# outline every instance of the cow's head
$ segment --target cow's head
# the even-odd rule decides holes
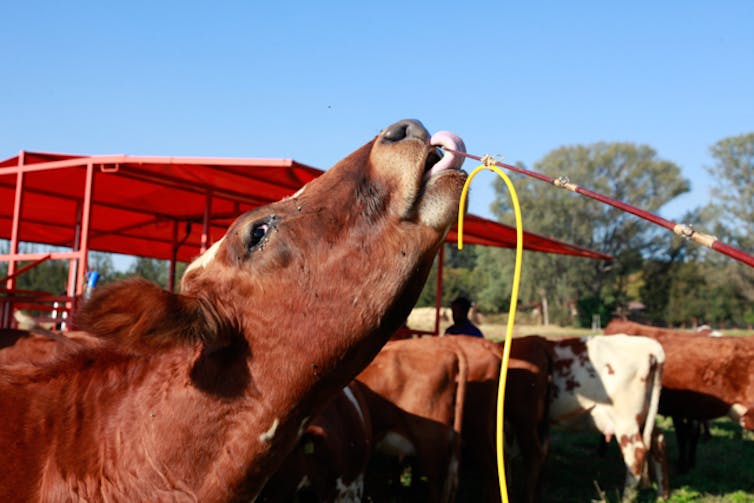
[[[433,140],[420,122],[405,119],[386,128],[376,138],[357,150],[289,198],[242,215],[229,228],[226,235],[190,266],[181,282],[184,295],[200,297],[215,308],[222,323],[239,328],[249,345],[250,355],[271,355],[268,359],[284,365],[299,365],[305,360],[311,377],[327,379],[336,364],[339,374],[351,376],[363,367],[407,316],[421,290],[433,259],[457,213],[458,199],[466,176],[460,169],[461,159],[439,152],[438,145],[462,150],[464,144],[450,134],[437,134]]]

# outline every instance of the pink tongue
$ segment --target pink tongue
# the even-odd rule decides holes
[[[449,131],[439,131],[432,136],[430,141],[431,145],[443,148],[443,156],[441,160],[433,166],[428,174],[431,176],[445,169],[459,169],[465,160],[463,156],[447,150],[448,149],[466,153],[466,149],[463,141],[460,137]]]

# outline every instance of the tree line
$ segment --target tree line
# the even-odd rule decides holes
[[[526,229],[614,256],[611,262],[525,251],[519,299],[521,313],[535,321],[589,327],[598,315],[602,325],[615,315],[629,315],[647,322],[676,326],[692,326],[704,323],[730,327],[751,327],[754,323],[754,270],[618,209],[521,175],[512,174]],[[567,176],[571,182],[655,213],[672,200],[690,190],[690,181],[682,177],[680,167],[671,161],[660,159],[652,147],[630,143],[599,143],[556,148],[533,166],[534,171],[553,177]],[[712,202],[691,209],[678,220],[749,253],[754,251],[754,132],[722,139],[709,148],[713,164],[704,168],[710,174]],[[512,280],[514,251],[483,247],[465,247],[461,253],[448,244],[445,252],[443,304],[447,306],[455,296],[463,294],[475,300],[481,312],[507,312]],[[515,226],[507,187],[499,179],[495,183],[496,198],[490,209],[499,221]],[[420,305],[434,305],[435,290],[432,278],[421,296]]]
[[[525,251],[519,300],[520,314],[534,322],[589,327],[597,317],[603,323],[616,314],[629,314],[649,322],[677,326],[690,326],[705,323],[721,326],[752,327],[754,321],[754,269],[706,249],[629,214],[584,197],[517,174],[511,176],[520,200],[525,229],[614,256],[612,262]],[[647,145],[605,142],[588,145],[565,146],[553,150],[533,166],[533,170],[554,177],[567,176],[572,182],[654,213],[667,203],[690,190],[690,181],[682,177],[679,165],[659,158],[656,151]],[[709,148],[713,164],[705,167],[711,178],[712,203],[689,210],[679,221],[691,225],[749,253],[754,253],[754,132],[722,139]],[[513,272],[514,251],[469,245],[461,252],[446,244],[442,303],[447,306],[458,294],[472,298],[482,313],[505,313],[508,309]],[[111,255],[92,252],[89,266],[99,271],[103,284],[137,274],[165,286],[168,280],[168,262],[139,257],[124,271],[115,268]],[[61,293],[67,278],[67,261],[49,261],[18,277],[17,288]],[[495,183],[496,198],[490,209],[499,221],[515,226],[506,186],[499,179]],[[436,268],[417,302],[419,306],[435,306]],[[0,277],[5,276],[6,264],[0,264]],[[8,242],[2,242],[0,251],[8,251]],[[178,267],[179,278],[185,264]],[[24,244],[28,251],[35,245]]]

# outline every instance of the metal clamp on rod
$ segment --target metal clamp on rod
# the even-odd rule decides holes
[[[717,239],[716,237],[706,234],[698,232],[690,225],[686,224],[676,224],[673,228],[674,233],[684,238],[689,239],[699,244],[712,248]]]
[[[564,188],[573,192],[576,192],[578,187],[576,184],[571,183],[569,178],[566,176],[561,176],[552,180],[553,185],[560,188]]]

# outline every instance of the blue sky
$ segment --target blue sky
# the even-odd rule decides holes
[[[530,167],[555,147],[604,141],[630,141],[652,145],[661,157],[679,163],[693,190],[661,210],[665,218],[680,218],[684,210],[708,201],[708,147],[721,138],[754,130],[754,1],[688,1],[436,2],[294,2],[44,1],[4,2],[0,7],[3,29],[0,33],[0,158],[15,156],[20,149],[75,153],[198,156],[285,157],[325,169],[372,137],[385,125],[406,117],[421,119],[430,130],[451,129],[463,137],[470,153],[500,153],[510,162],[521,161]],[[493,197],[491,172],[476,178],[470,198],[472,211],[486,216]]]

